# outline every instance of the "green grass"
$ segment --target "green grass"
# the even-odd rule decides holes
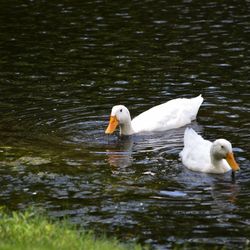
[[[7,213],[4,209],[0,209],[0,249],[4,250],[65,250],[81,249],[83,250],[118,250],[133,249],[138,250],[143,248],[139,245],[131,244],[129,245],[123,244],[117,240],[104,237],[97,237],[91,232],[78,230],[66,220],[60,221],[54,221],[41,214],[34,213],[29,210],[25,212],[17,212]]]

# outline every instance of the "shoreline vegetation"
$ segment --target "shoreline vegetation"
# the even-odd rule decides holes
[[[77,249],[96,250],[127,250],[129,249],[140,250],[145,248],[138,244],[132,243],[123,243],[114,238],[104,237],[106,236],[97,237],[90,231],[79,230],[65,219],[58,221],[49,218],[43,214],[34,212],[34,210],[28,210],[24,212],[12,212],[6,211],[4,208],[0,208],[0,250],[48,250],[46,249],[54,250],[73,250]]]
[[[34,207],[23,212],[17,211],[9,211],[2,207],[0,207],[0,249],[3,250],[147,250],[152,248],[148,245],[144,246],[134,243],[123,242],[111,237],[106,237],[104,233],[102,236],[96,236],[91,230],[80,230],[74,225],[69,222],[66,218],[61,220],[49,218],[44,212],[35,211]],[[227,249],[226,245],[219,245],[193,244],[187,242],[183,244],[177,244],[171,248],[175,250],[190,249],[195,249],[204,250],[209,248],[214,250],[221,249]],[[244,249],[250,249],[247,241],[245,246],[240,246]]]

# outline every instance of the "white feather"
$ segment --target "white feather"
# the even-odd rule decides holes
[[[119,122],[120,118],[120,133],[126,135],[130,135],[128,134],[143,132],[162,131],[181,127],[189,123],[196,118],[199,109],[203,101],[203,97],[200,95],[192,99],[184,98],[180,98],[171,100],[163,104],[154,107],[142,113],[136,117],[131,121],[130,114],[128,110],[125,106],[121,105],[114,106],[111,113],[112,116],[116,116]],[[123,108],[124,112],[118,112]]]
[[[183,164],[189,169],[194,171],[198,171],[206,173],[224,173],[232,169],[231,168],[225,159],[221,157],[221,159],[217,160],[215,165],[213,158],[214,156],[210,148],[214,148],[213,152],[218,153],[220,149],[215,147],[217,145],[223,145],[225,153],[232,152],[232,148],[230,142],[224,139],[218,139],[213,143],[209,141],[204,139],[199,135],[191,128],[186,128],[184,135],[184,147],[180,154],[181,159]]]

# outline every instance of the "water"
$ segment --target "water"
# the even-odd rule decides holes
[[[137,240],[158,249],[170,249],[174,246],[186,244],[195,247],[225,246],[231,249],[249,247],[250,223],[250,172],[249,168],[250,90],[249,74],[250,56],[249,38],[250,26],[250,1],[212,1],[204,3],[192,1],[133,1],[129,3],[121,1],[106,2],[102,1],[11,1],[0,2],[1,23],[0,32],[0,110],[0,163],[0,205],[20,210],[32,205],[46,208],[50,216],[59,217],[68,216],[73,223],[118,237],[123,240]],[[232,182],[230,174],[217,176],[191,172],[182,166],[178,156],[183,144],[182,140],[184,128],[163,132],[135,136],[129,139],[119,138],[118,134],[108,136],[104,134],[112,106],[121,103],[128,107],[133,117],[153,106],[178,97],[192,97],[202,93],[205,99],[196,121],[190,126],[209,140],[223,137],[231,141],[241,170],[236,177],[236,182]]]

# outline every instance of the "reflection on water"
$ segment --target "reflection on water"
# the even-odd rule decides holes
[[[250,85],[249,80],[249,33],[250,7],[247,1],[216,2],[178,1],[115,1],[108,3],[104,1],[30,1],[21,3],[14,0],[0,2],[1,25],[0,94],[0,204],[13,209],[23,209],[31,205],[45,207],[50,215],[55,217],[68,216],[76,224],[89,226],[99,232],[105,230],[111,235],[150,244],[158,249],[171,249],[175,246],[188,244],[192,247],[213,247],[244,248],[249,240],[249,212],[250,207],[249,192],[249,138]],[[156,105],[178,97],[192,97],[203,94],[205,100],[200,109],[197,121],[189,125],[211,141],[222,137],[232,142],[241,170],[236,177],[236,181],[232,182],[230,173],[222,176],[194,173],[184,168],[178,156],[183,144],[184,128],[157,133],[136,135],[128,138],[119,138],[116,134],[108,137],[104,133],[111,107],[117,104],[125,104],[134,116]]]
[[[133,162],[132,153],[134,141],[132,136],[125,136],[127,137],[122,137],[116,144],[115,142],[114,148],[107,149],[107,160],[111,167],[112,166],[118,168],[124,168],[128,166],[132,165]]]

